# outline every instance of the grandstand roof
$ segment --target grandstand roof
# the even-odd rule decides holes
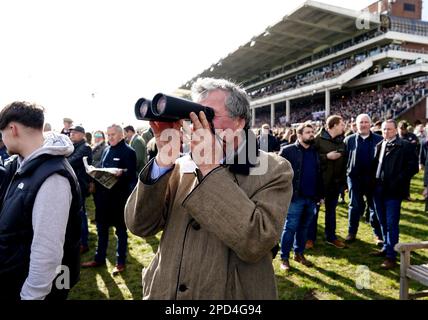
[[[363,17],[361,11],[352,10],[313,1],[306,1],[305,3],[274,25],[267,27],[265,31],[223,58],[183,85],[182,88],[189,88],[191,83],[200,77],[224,77],[239,82],[245,81],[260,74],[271,70],[276,67],[322,50],[369,30],[356,27],[362,24],[362,19],[369,22],[369,29],[377,28],[379,21],[378,17],[367,13]]]

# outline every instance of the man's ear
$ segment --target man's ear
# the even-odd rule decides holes
[[[234,121],[236,121],[236,125],[238,129],[243,129],[245,126],[245,119],[241,118],[239,118]]]
[[[12,134],[13,137],[17,137],[19,134],[19,128],[16,123],[10,123],[9,126],[11,130]]]

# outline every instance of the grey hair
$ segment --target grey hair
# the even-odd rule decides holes
[[[107,131],[109,129],[114,129],[119,133],[123,134],[123,129],[120,125],[114,124],[111,125],[107,127]]]
[[[209,92],[216,90],[223,90],[228,94],[226,98],[225,105],[229,113],[232,118],[241,118],[245,120],[245,128],[249,128],[251,121],[251,114],[249,97],[245,91],[240,86],[225,79],[205,78],[199,78],[192,86],[192,97],[193,101],[198,101],[206,97]]]
[[[369,119],[370,125],[372,122],[371,118],[368,114],[362,113],[364,114],[359,114],[357,117],[355,122],[360,122],[358,121],[362,119],[360,118],[367,117]]]

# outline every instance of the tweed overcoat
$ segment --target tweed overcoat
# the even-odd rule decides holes
[[[131,232],[141,237],[152,236],[163,230],[158,250],[151,264],[143,270],[143,299],[277,299],[277,292],[272,260],[271,250],[279,241],[292,195],[293,171],[289,162],[277,155],[260,151],[260,159],[267,165],[265,174],[256,174],[255,168],[247,175],[234,173],[229,166],[218,167],[199,180],[194,162],[187,156],[178,159],[173,169],[153,183],[149,178],[152,161],[140,172],[139,182],[127,201],[125,209],[125,222]]]

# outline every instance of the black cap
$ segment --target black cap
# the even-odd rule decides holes
[[[85,133],[85,129],[81,126],[77,126],[79,125],[75,126],[74,126],[69,129],[71,131],[77,131],[83,133]]]

